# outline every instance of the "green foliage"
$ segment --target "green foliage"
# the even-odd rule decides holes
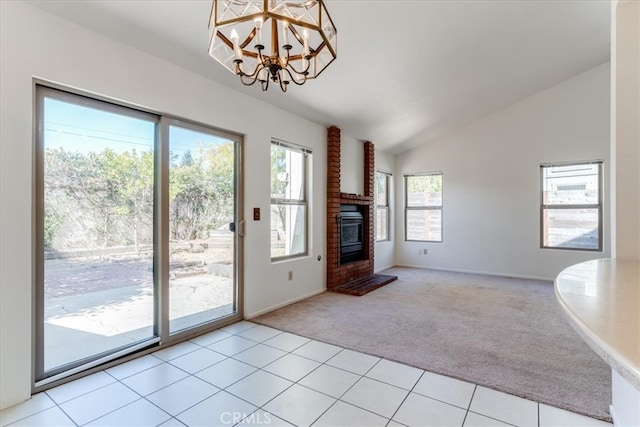
[[[216,146],[198,147],[195,157],[189,151],[184,154],[179,166],[172,166],[170,174],[170,230],[171,238],[175,240],[190,240],[202,238],[206,238],[210,229],[216,229],[233,220],[234,214],[234,144],[225,144]]]
[[[45,150],[45,244],[50,250],[56,234],[65,221],[73,221],[72,226],[84,247],[102,247],[134,244],[138,250],[140,244],[151,244],[153,240],[154,182],[154,155],[152,151],[138,151],[134,150],[119,152],[107,149],[99,153],[85,153],[58,148]],[[170,219],[171,239],[188,240],[208,237],[208,230],[217,228],[232,220],[234,211],[234,144],[199,147],[193,153],[187,150],[178,163],[175,155],[170,163]]]
[[[442,175],[420,175],[418,176],[412,176],[408,177],[407,182],[408,191],[411,193],[433,193],[442,191]]]
[[[284,197],[287,185],[287,180],[283,178],[287,171],[286,162],[286,150],[283,148],[272,144],[271,149],[271,193],[272,197]]]
[[[53,207],[45,211],[44,226],[44,246],[45,250],[53,250],[53,239],[63,223],[65,219],[65,215],[58,209]]]

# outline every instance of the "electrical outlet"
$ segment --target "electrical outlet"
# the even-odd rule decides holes
[[[423,255],[427,255],[428,254],[428,250],[429,249],[425,248],[423,250]]]
[[[293,273],[294,272],[290,271],[288,273],[288,279],[290,282],[293,278]]]

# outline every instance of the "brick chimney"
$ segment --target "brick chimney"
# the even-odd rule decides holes
[[[368,141],[364,143],[364,188],[363,195],[341,193],[341,142],[340,129],[332,125],[328,129],[327,142],[327,280],[327,288],[329,289],[372,274],[374,270],[374,217],[375,153],[374,144]],[[364,220],[363,233],[364,254],[362,260],[340,264],[340,227],[339,222],[340,208],[342,204],[356,205],[360,207]]]

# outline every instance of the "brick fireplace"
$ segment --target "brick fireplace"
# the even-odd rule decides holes
[[[373,274],[374,266],[374,204],[375,154],[374,145],[370,142],[364,142],[364,185],[363,194],[341,193],[341,137],[339,128],[333,126],[328,128],[327,153],[327,279],[327,288],[332,289],[336,287]],[[359,212],[362,217],[361,240],[361,252],[356,255],[341,258],[341,242],[343,218],[347,216],[344,212]]]

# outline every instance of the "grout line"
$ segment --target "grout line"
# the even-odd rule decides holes
[[[325,343],[290,333],[291,335],[306,339],[307,341],[291,350],[285,350],[265,343],[286,333],[283,331],[262,341],[257,341],[239,335],[260,325],[256,324],[253,325],[236,333],[224,331],[230,335],[206,346],[191,342],[199,348],[180,355],[169,360],[163,360],[151,353],[147,354],[157,359],[160,363],[156,365],[146,368],[120,379],[117,378],[105,369],[101,370],[114,380],[114,382],[109,383],[70,399],[64,401],[59,404],[44,391],[42,393],[55,405],[30,414],[13,422],[17,422],[52,408],[57,407],[76,427],[78,423],[62,409],[61,405],[106,387],[112,384],[119,383],[134,392],[139,398],[94,419],[89,422],[97,420],[141,400],[150,403],[168,415],[170,420],[174,420],[182,424],[182,422],[175,417],[191,409],[195,406],[223,391],[228,394],[257,408],[252,413],[262,410],[271,413],[263,408],[296,385],[330,398],[334,400],[332,404],[315,419],[312,424],[314,424],[337,404],[337,402],[341,402],[367,412],[386,419],[387,417],[383,416],[372,411],[341,399],[360,382],[365,378],[389,386],[397,388],[407,393],[403,400],[390,418],[388,418],[387,426],[392,422],[398,423],[392,419],[398,412],[407,399],[412,393],[455,407],[460,408],[460,407],[421,394],[414,391],[416,386],[424,376],[426,371],[420,369],[422,372],[411,388],[411,390],[373,378],[367,376],[373,369],[386,359],[353,350],[349,350],[355,353],[375,357],[378,359],[364,374],[355,373],[344,368],[327,364],[333,359],[347,349],[342,347],[328,344],[340,350],[322,362],[309,357],[293,353],[311,342]],[[161,407],[148,399],[147,396],[165,389],[190,377],[202,381],[213,386],[217,389],[214,393],[199,400],[174,416]],[[259,406],[248,401],[241,397],[232,393],[227,389],[259,371],[281,378],[291,383],[287,387],[263,404]],[[354,383],[349,387],[337,398],[300,383],[302,381],[317,370],[324,366],[344,372],[358,377]],[[181,378],[154,391],[145,396],[142,395],[123,382],[136,375],[157,367],[161,366],[165,364],[187,374],[184,378]],[[255,370],[237,380],[223,388],[217,386],[204,379],[197,376],[196,374],[214,366],[228,359],[249,365]],[[275,363],[289,354],[293,355],[318,364],[318,365],[297,380],[293,381],[280,375],[268,371],[263,369]],[[223,359],[197,371],[192,373],[185,370],[171,363],[173,361],[184,356],[186,356],[201,349],[207,349],[224,357]],[[285,353],[262,367],[257,367],[237,359],[234,357],[253,348],[261,344]],[[208,347],[235,336],[254,342],[255,344],[231,356],[220,353]],[[468,404],[463,422],[465,423],[470,412],[477,414],[476,412],[469,410],[478,390],[478,385],[474,384],[473,392]],[[540,427],[540,404],[536,402],[537,406],[537,425]],[[507,424],[506,422],[481,414],[478,415]],[[278,415],[273,414],[275,417],[285,419]]]

